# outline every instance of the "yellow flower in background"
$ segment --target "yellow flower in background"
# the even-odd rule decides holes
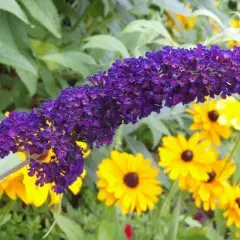
[[[7,196],[13,200],[16,200],[18,196],[25,204],[32,204],[37,207],[42,206],[47,200],[50,195],[51,200],[49,206],[57,204],[61,201],[62,194],[57,194],[52,190],[53,184],[46,184],[41,187],[35,185],[36,177],[30,177],[27,172],[28,171],[26,166],[17,172],[12,174],[1,182],[0,183],[0,197],[3,192],[5,192]],[[82,179],[86,176],[86,172],[84,169],[83,172],[72,185],[69,186],[69,188],[74,195],[77,195],[80,191],[82,184]],[[51,148],[49,151],[39,157],[37,160],[43,162],[49,162],[54,154]],[[83,156],[86,158],[90,153],[90,151],[87,144],[82,142],[77,142],[77,145],[82,148],[83,152]],[[22,160],[26,160],[26,155],[22,152],[18,152],[17,154]]]
[[[209,19],[209,22],[212,27],[212,32],[215,34],[219,32],[220,28],[218,24],[212,19]]]
[[[164,168],[164,172],[169,174],[170,179],[174,180],[182,177],[185,178],[189,177],[189,175],[196,180],[207,181],[208,177],[207,171],[208,173],[210,170],[209,164],[214,162],[216,160],[217,154],[215,150],[211,146],[211,141],[207,140],[200,141],[201,137],[199,133],[195,133],[188,141],[183,135],[179,134],[177,137],[169,136],[163,138],[163,146],[159,148],[159,152],[160,160],[159,165]]]
[[[194,28],[196,20],[197,20],[197,16],[186,16],[178,14],[175,14],[176,19],[179,21],[183,29],[186,30]],[[179,31],[179,30],[177,26],[177,23],[175,26],[178,31]]]
[[[1,182],[0,181],[0,186],[1,192],[0,190],[1,195],[5,192],[8,197],[13,200],[15,200],[18,198],[20,198],[23,202],[27,204],[27,199],[25,187],[22,181],[23,181],[24,175],[24,169],[21,169],[16,172],[12,174]]]
[[[172,26],[173,27],[179,32],[182,30],[180,29],[188,30],[194,28],[197,17],[195,16],[187,16],[179,14],[175,14],[168,12],[170,11],[165,10],[166,13],[168,17],[168,25]]]
[[[240,20],[238,19],[232,18],[230,21],[231,26],[234,28],[239,28],[240,26]]]
[[[226,190],[228,186],[228,184],[227,180],[229,179],[236,169],[236,166],[226,157],[225,159],[216,161],[212,164],[211,165],[211,170],[208,174],[208,179],[207,181],[195,182],[195,186],[193,185],[192,184],[192,189],[189,190],[194,193],[193,194],[193,198],[195,199],[196,206],[199,207],[203,206],[204,211],[214,210],[216,209],[216,205],[225,203],[227,200],[227,195]]]
[[[221,138],[228,139],[231,135],[231,131],[230,127],[223,124],[223,122],[220,122],[219,119],[224,112],[223,110],[220,112],[217,107],[217,101],[213,99],[209,100],[208,100],[204,103],[193,103],[192,108],[187,110],[187,112],[191,114],[193,117],[193,122],[190,127],[190,130],[195,131],[195,130],[199,130],[202,138],[211,140],[216,146],[219,146],[221,142]]]
[[[96,186],[99,188],[98,199],[106,202],[104,203],[108,206],[115,204],[120,206],[122,214],[136,211],[139,216],[142,212],[153,209],[158,200],[158,196],[162,191],[159,180],[157,179],[158,173],[158,169],[151,166],[151,160],[147,159],[144,159],[142,154],[133,155],[126,153],[121,153],[117,151],[112,151],[110,158],[104,159],[100,164],[98,168],[97,175],[99,179]]]
[[[240,130],[240,102],[233,97],[227,97],[226,99],[222,99],[217,102],[217,108],[220,114],[219,121],[219,123],[226,125],[230,127],[234,127],[236,130]]]
[[[238,19],[232,18],[230,21],[231,26],[235,29],[239,28],[240,26],[240,20]],[[229,40],[227,45],[229,49],[230,48],[233,48],[235,46],[240,46],[240,42],[232,40]]]
[[[227,192],[226,197],[227,195],[228,200],[225,206],[225,211],[223,215],[226,219],[227,217],[227,225],[228,227],[234,224],[239,228],[240,228],[240,186],[238,185],[234,186],[230,186],[227,188]]]

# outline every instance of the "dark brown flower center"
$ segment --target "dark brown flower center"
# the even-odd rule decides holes
[[[240,207],[240,198],[237,198],[235,201],[238,205],[239,209]]]
[[[209,173],[208,174],[209,177],[207,183],[209,183],[213,182],[216,176],[216,173],[213,171]]]
[[[193,152],[190,150],[185,150],[181,155],[182,160],[186,162],[188,162],[192,161],[193,157]]]
[[[133,188],[137,187],[137,186],[139,183],[139,178],[138,174],[133,172],[130,172],[124,175],[124,182],[128,187]]]
[[[208,114],[208,118],[212,121],[214,122],[218,120],[219,116],[219,113],[215,110],[211,110],[213,111],[209,111]]]

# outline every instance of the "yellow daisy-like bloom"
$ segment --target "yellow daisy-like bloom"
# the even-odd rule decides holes
[[[20,198],[23,202],[27,204],[27,198],[26,194],[25,187],[22,181],[23,181],[24,175],[24,169],[21,169],[16,172],[12,174],[1,182],[0,183],[0,195],[1,195],[5,192],[8,197],[13,200],[15,200],[18,198]]]
[[[170,179],[174,180],[181,177],[185,178],[189,176],[196,180],[200,180],[205,181],[209,178],[207,173],[210,169],[209,164],[214,162],[216,160],[217,154],[215,150],[211,146],[211,141],[207,140],[200,141],[201,138],[199,133],[195,133],[188,141],[183,135],[179,134],[177,137],[169,136],[163,138],[163,146],[159,148],[160,161],[159,164],[160,166],[165,168],[164,172],[169,174]]]
[[[230,127],[234,127],[236,130],[240,130],[240,102],[233,97],[227,97],[229,98],[219,100],[217,103],[217,108],[220,114],[219,121],[219,123]]]
[[[96,186],[99,188],[98,199],[106,202],[104,203],[108,206],[115,204],[120,206],[122,214],[124,214],[135,211],[139,215],[148,209],[153,209],[158,200],[157,194],[158,196],[162,191],[159,180],[157,179],[158,169],[151,166],[151,160],[147,159],[144,159],[142,154],[133,155],[126,153],[121,153],[117,151],[112,151],[110,158],[104,159],[100,164],[98,168],[97,175],[99,179]]]
[[[211,165],[211,170],[212,171],[208,172],[208,177],[209,176],[207,181],[195,182],[195,186],[192,185],[192,189],[189,191],[193,192],[193,197],[195,200],[196,206],[200,208],[202,204],[204,210],[207,211],[211,210],[215,210],[217,204],[222,204],[227,201],[226,200],[227,196],[226,190],[229,184],[228,184],[227,180],[229,179],[236,169],[236,167],[231,161],[230,163],[227,156],[225,159],[216,161],[212,164]]]
[[[61,200],[63,194],[57,194],[52,190],[53,184],[46,184],[42,187],[35,185],[36,178],[35,176],[31,177],[28,174],[27,167],[25,167],[20,170],[6,178],[0,183],[0,196],[4,191],[10,199],[15,200],[19,197],[25,204],[32,204],[37,207],[42,206],[47,200],[50,194],[51,201],[49,205],[54,205],[58,204]],[[80,191],[82,184],[82,179],[86,176],[86,171],[84,170],[80,177],[79,176],[73,184],[68,187],[74,195],[77,195]],[[37,160],[43,162],[49,162],[54,154],[51,148],[49,151],[39,157]],[[84,159],[90,154],[90,150],[88,148],[87,144],[83,142],[77,142],[78,146],[82,148]],[[26,154],[22,152],[17,152],[18,156],[23,160],[27,159],[26,158]]]
[[[218,120],[221,116],[219,111],[217,107],[217,101],[213,99],[209,100],[204,103],[197,103],[199,104],[194,103],[192,109],[188,109],[187,112],[191,114],[193,117],[193,122],[190,127],[190,130],[194,131],[196,130],[200,130],[200,134],[202,138],[211,140],[216,146],[219,146],[221,142],[221,138],[228,139],[231,135],[231,130],[229,126],[223,125],[224,124]],[[221,111],[222,115],[223,111]]]
[[[226,205],[225,206],[225,211],[223,215],[226,219],[227,217],[227,225],[228,227],[234,224],[239,228],[240,228],[240,186],[238,185],[236,186],[229,186],[227,190],[227,194],[228,200]]]

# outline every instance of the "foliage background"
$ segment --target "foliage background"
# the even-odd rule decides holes
[[[199,43],[203,43],[207,45],[218,44],[223,47],[227,47],[229,40],[240,41],[240,31],[231,26],[230,21],[232,17],[239,18],[240,4],[236,1],[190,0],[186,1],[172,0],[6,0],[0,0],[0,118],[4,117],[5,112],[15,110],[28,111],[34,107],[38,107],[45,99],[56,97],[61,89],[78,84],[83,84],[87,76],[108,68],[115,59],[143,55],[147,51],[160,48],[165,45],[170,45],[176,47],[192,47]],[[52,210],[46,205],[40,209],[30,206],[26,206],[19,201],[15,202],[10,201],[5,197],[1,198],[0,223],[0,239],[41,239],[56,219],[57,224],[46,238],[55,240],[60,239],[76,240],[81,239],[96,239],[100,240],[117,239],[125,239],[123,229],[126,223],[134,225],[134,239],[188,239],[207,240],[234,239],[230,233],[225,237],[222,220],[218,220],[218,215],[214,219],[214,228],[210,217],[209,222],[202,227],[200,223],[187,216],[185,212],[190,210],[193,217],[196,210],[192,210],[187,207],[190,200],[187,195],[178,196],[176,186],[172,187],[167,196],[163,196],[156,210],[139,218],[133,216],[123,217],[118,214],[118,210],[105,208],[96,198],[96,169],[99,162],[108,155],[113,146],[93,150],[91,155],[86,162],[87,175],[84,187],[79,196],[74,196],[69,193],[64,197],[60,216],[58,206]],[[124,126],[118,133],[114,142],[115,146],[134,153],[141,152],[147,157],[152,159],[153,165],[158,161],[155,151],[163,135],[170,135],[180,131],[187,133],[190,121],[189,116],[185,114],[183,106],[179,105],[171,109],[165,109],[158,115],[153,114],[135,125]],[[11,156],[0,163],[2,173],[18,160]],[[170,188],[170,181],[162,173],[160,177],[165,190]],[[180,204],[184,211],[180,214]],[[186,223],[188,228],[183,231]],[[178,15],[184,16],[181,20]]]

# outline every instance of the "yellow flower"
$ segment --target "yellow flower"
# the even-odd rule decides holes
[[[231,26],[234,28],[239,28],[240,26],[240,21],[234,18],[233,17],[230,21]]]
[[[220,29],[218,24],[212,19],[209,19],[209,22],[212,27],[212,30],[214,34],[218,33]]]
[[[220,114],[219,121],[219,123],[232,127],[231,126],[238,130],[240,130],[240,102],[233,97],[227,97],[229,98],[219,100],[217,103],[217,108]]]
[[[227,190],[227,195],[226,195],[228,198],[227,204],[225,206],[225,211],[223,215],[226,219],[227,217],[227,225],[228,227],[234,224],[239,228],[240,228],[240,186],[238,185],[234,186],[229,186]]]
[[[196,180],[206,181],[208,178],[207,172],[210,170],[208,165],[216,160],[217,153],[211,146],[211,141],[207,140],[200,141],[200,137],[199,133],[195,133],[188,141],[183,135],[180,134],[176,137],[168,136],[163,138],[163,146],[159,148],[160,161],[159,164],[160,166],[165,168],[164,172],[169,174],[170,179],[174,180],[180,177],[186,178],[190,175],[192,177]]]
[[[21,169],[16,172],[12,174],[1,182],[0,181],[0,186],[1,192],[0,190],[1,196],[4,191],[8,197],[13,200],[16,200],[18,196],[24,203],[27,203],[27,198],[26,194],[25,187],[22,181],[23,181],[23,174],[24,170],[22,169]]]
[[[234,18],[233,17],[230,21],[231,26],[235,29],[239,28],[240,26],[240,20],[238,20]],[[227,45],[229,49],[230,48],[233,48],[235,46],[240,46],[240,42],[235,41],[233,40],[229,40]]]
[[[201,207],[202,204],[205,211],[214,210],[215,210],[217,204],[222,204],[227,201],[226,200],[227,196],[226,190],[228,186],[228,182],[227,181],[231,176],[234,172],[236,168],[234,164],[233,163],[229,161],[228,157],[224,158],[226,159],[216,161],[212,164],[211,165],[211,170],[212,171],[208,172],[208,177],[209,176],[207,181],[195,182],[195,187],[193,184],[191,187],[190,191],[193,192],[193,197],[195,201],[197,207]]]
[[[202,138],[211,140],[216,146],[219,146],[221,142],[221,138],[228,139],[231,135],[231,131],[229,127],[229,126],[222,125],[224,124],[218,120],[221,116],[220,113],[217,107],[217,101],[212,99],[213,100],[209,100],[204,103],[197,103],[199,104],[194,103],[192,109],[188,109],[187,112],[193,115],[193,122],[190,127],[190,130],[200,130],[200,134]],[[222,112],[221,110],[221,114],[224,114],[223,110]]]
[[[49,206],[57,204],[61,201],[62,194],[57,194],[52,190],[53,184],[45,184],[43,187],[35,185],[36,178],[35,176],[31,177],[28,174],[27,167],[25,167],[15,173],[11,174],[11,175],[3,180],[0,184],[0,197],[4,191],[7,195],[7,196],[13,200],[16,200],[18,196],[25,204],[32,204],[37,207],[42,206],[47,200],[50,194],[51,200]],[[84,169],[83,172],[72,185],[69,186],[69,188],[74,195],[77,195],[80,191],[82,184],[82,179],[86,176],[86,172]],[[54,154],[51,148],[49,151],[39,157],[37,160],[43,162],[49,162]],[[90,154],[90,150],[88,148],[87,144],[82,142],[77,142],[78,146],[82,148],[83,152],[85,158]],[[26,155],[22,152],[17,152],[18,156],[23,160],[26,160]]]
[[[187,30],[190,29],[194,28],[196,20],[197,20],[197,17],[196,16],[192,16],[190,17],[178,14],[175,14],[176,19],[179,21],[183,29]],[[179,29],[176,24],[175,27],[179,32]]]
[[[37,207],[39,207],[43,205],[47,200],[50,193],[50,195],[51,201],[49,205],[53,205],[57,204],[61,201],[62,195],[63,194],[56,194],[52,189],[53,185],[51,184],[45,184],[43,187],[35,185],[36,177],[31,177],[27,174],[27,170],[26,170],[24,175],[23,184],[24,184],[27,198],[27,200],[26,204],[32,204]],[[74,194],[75,196],[80,191],[82,184],[82,178],[84,178],[86,174],[86,171],[84,170],[81,176],[77,178],[77,179],[73,184],[69,186],[69,188]]]
[[[84,142],[78,141],[76,142],[78,146],[82,149],[83,153],[83,157],[86,158],[90,155],[91,151],[88,147],[88,144]]]
[[[240,46],[240,42],[235,41],[233,40],[229,40],[227,43],[227,47],[229,48],[233,48],[234,46],[238,46],[239,47]]]
[[[111,151],[111,157],[103,160],[100,164],[98,168],[97,175],[99,179],[97,183],[97,187],[99,188],[98,199],[105,202],[107,206],[113,205],[113,204],[121,206],[121,210],[122,214],[124,214],[135,211],[136,211],[138,216],[139,215],[148,209],[153,209],[158,200],[157,194],[158,196],[162,191],[159,180],[157,178],[158,173],[158,169],[151,166],[151,160],[143,158],[142,154],[133,155],[126,153],[121,153],[117,151]]]

